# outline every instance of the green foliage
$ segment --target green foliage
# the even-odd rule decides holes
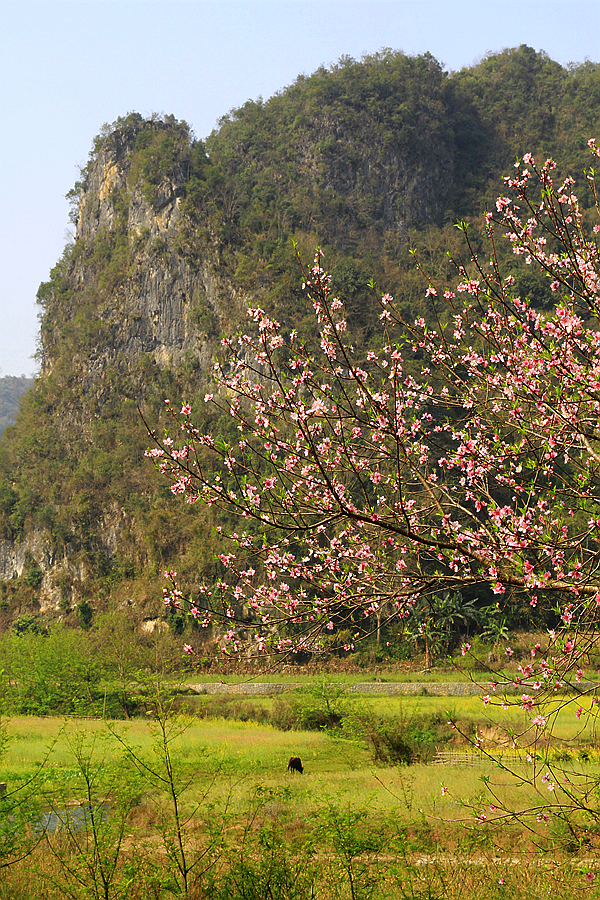
[[[388,841],[382,828],[373,827],[369,820],[369,810],[350,804],[342,808],[330,802],[320,813],[319,822],[315,831],[315,837],[331,848],[334,854],[334,865],[338,872],[339,882],[346,882],[351,900],[369,900],[376,894],[378,883],[370,861],[380,853]]]
[[[330,267],[335,250],[362,267],[393,291],[397,299],[405,293],[403,284],[407,266],[393,272],[407,239],[420,246],[422,227],[477,216],[502,186],[501,176],[525,150],[556,155],[577,173],[586,165],[585,142],[599,127],[597,108],[583,96],[595,94],[600,77],[596,63],[566,70],[543,54],[524,46],[485,58],[480,64],[449,76],[429,54],[413,57],[387,50],[358,61],[350,60],[299,78],[291,87],[265,102],[249,101],[223,118],[207,143],[211,160],[227,178],[209,198],[229,225],[229,238],[247,261],[236,273],[245,278],[250,258],[254,261],[253,283],[269,268],[271,276],[279,277],[275,257],[290,235],[311,234],[326,248]],[[452,241],[445,229],[436,264],[441,263]],[[564,126],[572,116],[581,125],[571,137]],[[414,178],[415,193],[407,187],[408,177]]]
[[[31,824],[40,814],[41,804],[38,790],[39,786],[38,780],[34,779],[28,784],[10,792],[5,795],[0,795],[0,871],[3,877],[7,868],[16,862],[31,855],[35,847],[40,842],[40,835],[32,832]]]
[[[25,613],[14,620],[11,627],[11,631],[15,634],[19,635],[30,634],[39,634],[43,632],[43,629],[40,625],[38,617],[30,613]]]
[[[24,577],[25,584],[32,588],[37,588],[41,585],[43,578],[43,573],[37,562],[28,551],[25,555],[23,578]]]
[[[140,617],[123,615],[114,610],[107,613],[97,613],[90,601],[84,600],[78,606],[73,619],[77,618],[82,627],[78,628],[57,624],[45,628],[40,617],[26,612],[14,620],[10,631],[0,636],[0,671],[4,671],[0,699],[10,714],[43,715],[83,715],[103,718],[126,719],[145,712],[149,706],[147,681],[149,677],[164,677],[180,667],[182,654],[180,642],[159,631],[149,638],[139,627]]]
[[[345,723],[344,733],[367,742],[374,763],[384,766],[411,765],[417,762],[426,762],[436,748],[447,742],[451,733],[445,720],[437,714],[412,713],[407,715],[402,712],[399,716],[375,716],[369,710],[363,709]]]
[[[59,864],[58,884],[62,895],[77,900],[88,897],[92,900],[119,900],[129,895],[139,864],[130,859],[125,867],[122,860],[127,829],[131,812],[140,803],[141,785],[123,753],[120,759],[103,735],[90,737],[83,731],[68,733],[69,763],[77,772],[78,788],[77,805],[73,804],[72,789],[68,789],[54,797],[51,814],[60,827],[49,828],[46,837],[47,846]]]
[[[85,714],[93,710],[95,700],[99,699],[100,670],[81,632],[56,627],[46,634],[35,634],[34,623],[24,623],[25,617],[21,617],[16,629],[0,638],[0,659],[5,670],[7,682],[7,704],[16,712],[34,715],[45,715],[50,713]]]
[[[483,623],[496,616],[497,606],[488,608],[478,605],[477,598],[464,596],[460,593],[446,591],[440,595],[436,595],[418,601],[411,610],[411,616],[406,628],[406,635],[424,646],[426,667],[430,666],[435,658],[449,656],[461,639]]]
[[[81,623],[82,627],[86,628],[86,629],[90,627],[92,622],[94,611],[92,606],[88,600],[83,600],[76,606],[77,615]]]
[[[190,179],[192,169],[194,177],[198,178],[198,169],[202,170],[202,163],[207,164],[207,159],[201,159],[200,144],[193,155],[191,151],[191,137],[189,128],[185,122],[179,122],[172,116],[166,116],[164,121],[150,121],[138,132],[134,146],[134,157],[130,176],[132,184],[141,183],[144,199],[153,209],[159,209],[162,203],[169,200],[175,190],[182,194],[180,185]]]
[[[301,694],[288,698],[275,700],[271,718],[274,725],[282,730],[319,730],[334,729],[340,726],[350,705],[343,686],[331,685],[324,680],[308,688]]]
[[[466,895],[481,900],[509,895],[516,898],[594,896],[586,877],[599,844],[596,829],[581,829],[581,842],[551,826],[520,827],[499,816],[496,822],[482,796],[481,769],[417,765],[376,771],[355,745],[310,734],[287,736],[266,728],[213,727],[180,718],[161,689],[152,697],[156,719],[115,726],[89,721],[63,723],[50,719],[16,721],[9,788],[13,792],[25,758],[32,760],[52,732],[60,737],[43,769],[19,807],[16,792],[0,806],[0,899],[9,900],[131,896],[143,900],[178,897],[230,900],[330,898],[364,900],[458,900]],[[493,777],[496,804],[515,791],[524,792],[520,766],[513,779]],[[285,777],[283,770],[292,745],[309,763],[302,778]],[[489,814],[486,824],[469,821],[459,800],[474,801]],[[30,823],[51,821],[63,826],[43,837]],[[597,773],[597,753],[592,753],[587,772]],[[440,795],[440,780],[449,787],[450,797]],[[243,753],[250,766],[245,770],[239,763]],[[20,864],[18,849],[28,854]]]
[[[276,900],[312,900],[315,896],[315,884],[318,868],[308,855],[295,853],[285,837],[281,823],[275,817],[274,821],[266,822],[256,831],[246,828],[243,845],[238,848],[231,848],[226,873],[220,881],[212,881],[210,895],[217,900],[262,900],[266,897]],[[276,808],[289,800],[289,792],[285,789],[267,789],[257,790],[252,812],[254,816],[265,807]]]
[[[168,887],[174,894],[189,897],[195,896],[204,874],[213,866],[221,844],[223,823],[219,826],[215,821],[212,805],[207,804],[208,791],[203,792],[190,811],[184,807],[205,760],[197,759],[191,771],[181,752],[186,733],[191,725],[191,720],[176,713],[173,693],[159,682],[153,686],[150,700],[153,717],[152,732],[154,740],[150,754],[143,753],[119,731],[113,728],[112,733],[122,747],[128,759],[143,779],[149,800],[156,808],[158,829],[164,852],[170,864],[170,877]],[[194,821],[194,829],[198,830],[198,821],[201,816],[205,819],[205,830],[211,835],[207,844],[190,847],[190,823]]]
[[[384,189],[387,179],[402,176],[403,166],[416,163],[435,168],[437,160],[450,149],[451,135],[444,123],[443,85],[447,77],[429,53],[415,58],[387,51],[359,61],[321,69],[308,77],[301,76],[289,89],[263,103],[250,101],[221,120],[219,130],[207,141],[212,161],[219,164],[230,182],[234,179],[239,199],[235,206],[235,220],[242,238],[245,232],[277,240],[295,230],[315,230],[327,243],[342,239],[347,246],[357,246],[360,230],[363,243],[366,229],[383,229],[397,223],[397,210]]]

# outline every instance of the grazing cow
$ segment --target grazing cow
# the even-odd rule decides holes
[[[288,762],[287,771],[296,772],[303,775],[303,766],[300,757],[291,757]]]

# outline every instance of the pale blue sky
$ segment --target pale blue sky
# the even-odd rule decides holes
[[[130,111],[171,113],[188,121],[199,138],[210,134],[220,116],[251,98],[268,97],[293,82],[297,75],[334,62],[342,55],[360,56],[387,47],[410,53],[430,52],[450,70],[470,65],[486,53],[526,43],[563,64],[600,59],[599,0],[490,0],[408,0],[359,2],[290,0],[164,0],[91,0],[35,2],[5,0],[0,9],[1,128],[0,133],[0,198],[2,205],[2,238],[0,245],[0,375],[32,374],[37,334],[36,290],[63,251],[68,223],[68,205],[63,196],[71,188],[101,126]]]

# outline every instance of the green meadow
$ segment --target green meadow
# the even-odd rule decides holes
[[[594,859],[596,835],[582,827],[575,841],[559,821],[522,825],[497,810],[539,803],[539,792],[522,776],[533,767],[511,749],[510,736],[520,733],[520,744],[528,744],[525,714],[514,708],[506,711],[475,697],[397,697],[348,695],[323,683],[281,696],[226,697],[202,695],[191,699],[164,693],[157,697],[154,713],[124,721],[15,715],[2,723],[7,742],[0,764],[0,781],[7,782],[4,825],[0,835],[0,899],[45,898],[215,898],[409,898],[413,900],[460,897],[467,889],[473,898],[597,897],[600,874]],[[592,717],[580,714],[582,729],[573,739],[573,724],[580,701],[557,698],[544,712],[554,719],[554,746],[545,749],[546,760],[557,754],[580,777],[597,783],[600,770]],[[483,753],[468,756],[472,764],[436,764],[436,751],[466,756],[468,748],[461,736],[484,733]],[[334,726],[298,728],[303,715],[314,724],[315,709],[339,719]],[[290,756],[301,757],[304,775],[286,772]],[[297,717],[287,729],[272,724],[286,713]],[[484,757],[487,750],[506,762],[505,769]],[[378,741],[386,739],[387,758]]]

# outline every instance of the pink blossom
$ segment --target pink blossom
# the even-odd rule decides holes
[[[310,415],[316,416],[320,416],[326,414],[328,410],[326,405],[320,398],[316,398],[313,402],[311,406],[308,411]]]
[[[545,657],[538,642],[513,678],[521,693],[509,701],[497,693],[499,707],[521,706],[535,730],[555,727],[548,703],[571,678],[580,683],[593,645],[600,594],[597,538],[600,518],[595,510],[600,484],[597,431],[600,414],[600,259],[597,239],[579,205],[573,178],[554,185],[555,164],[525,154],[508,177],[481,239],[489,243],[476,253],[469,236],[452,283],[422,282],[429,319],[406,317],[388,293],[374,301],[380,320],[354,344],[353,323],[343,318],[344,298],[333,293],[321,250],[310,263],[301,263],[306,314],[314,314],[314,328],[282,353],[284,330],[272,316],[254,304],[246,333],[224,338],[213,371],[215,396],[231,426],[214,435],[196,429],[188,404],[164,409],[175,438],[151,433],[147,455],[179,499],[214,507],[221,572],[204,589],[198,606],[170,575],[163,602],[170,608],[186,610],[196,621],[231,629],[226,652],[241,653],[238,627],[255,632],[258,646],[286,654],[320,652],[336,622],[352,628],[352,639],[340,638],[348,651],[365,635],[385,621],[415,636],[420,650],[437,633],[439,602],[457,592],[495,593],[501,618],[508,603],[546,613],[560,596],[560,626],[551,632]],[[513,252],[547,279],[561,302],[543,310],[514,294],[515,276],[501,271],[506,253],[496,252],[504,239]],[[510,689],[513,649],[509,646],[482,701],[486,709],[493,690]],[[585,790],[574,781],[558,795],[567,815],[585,806]],[[553,791],[563,774],[548,774],[543,784]],[[539,782],[537,764],[525,776]],[[571,718],[572,738],[581,729]],[[595,175],[587,170],[593,197]],[[472,649],[463,642],[462,658]]]

